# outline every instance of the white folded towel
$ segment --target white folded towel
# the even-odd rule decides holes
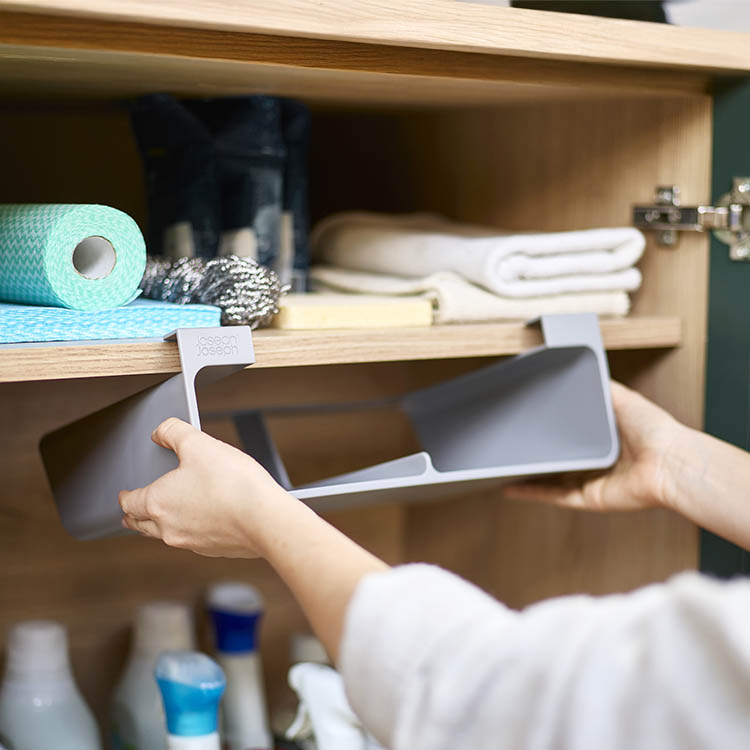
[[[420,278],[444,271],[453,271],[468,280],[504,297],[537,297],[575,292],[613,291],[632,291],[640,286],[641,274],[634,266],[644,251],[645,239],[638,230],[628,227],[549,233],[504,233],[494,229],[451,223],[439,217],[423,214],[391,215],[362,212],[345,212],[330,216],[317,224],[311,236],[312,252],[321,263],[344,269]]]
[[[541,297],[517,298],[504,298],[486,291],[451,272],[440,272],[421,279],[412,279],[382,274],[375,274],[323,266],[314,266],[309,273],[315,287],[347,292],[384,295],[421,296],[433,302],[434,323],[464,323],[509,320],[529,320],[543,314],[574,313],[590,312],[605,316],[625,316],[629,310],[629,298],[626,292],[621,291],[573,293]]]

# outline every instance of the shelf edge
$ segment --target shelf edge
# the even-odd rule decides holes
[[[482,324],[378,330],[286,331],[265,330],[254,333],[256,363],[253,368],[267,368],[502,356],[516,354],[541,343],[540,333],[519,323]],[[75,343],[47,346],[0,349],[0,383],[155,374],[171,374],[179,371],[179,359],[176,345],[154,341],[141,343]],[[606,350],[668,348],[679,346],[682,338],[680,318],[667,316],[605,320],[601,322],[602,336]]]

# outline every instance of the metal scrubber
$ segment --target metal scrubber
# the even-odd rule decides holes
[[[149,256],[143,278],[140,285],[146,298],[182,304],[197,303],[218,306],[222,311],[222,325],[247,325],[254,329],[268,324],[277,312],[279,299],[287,290],[275,272],[251,259],[234,256],[221,257],[209,260],[196,257],[186,257],[175,260]]]

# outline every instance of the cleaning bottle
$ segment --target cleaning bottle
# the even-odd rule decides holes
[[[166,750],[221,750],[218,730],[218,715],[219,703],[226,684],[224,675],[218,664],[205,655],[194,651],[165,651],[157,659],[154,675],[162,696],[167,728]]]
[[[267,750],[273,747],[267,713],[260,655],[258,649],[258,628],[263,609],[262,597],[252,586],[242,583],[225,582],[214,585],[208,592],[207,605],[213,622],[218,660],[226,674],[227,689],[222,708],[222,733],[227,750]]]
[[[166,732],[161,697],[153,675],[157,657],[161,652],[169,650],[189,650],[195,647],[192,617],[188,607],[178,602],[158,601],[142,605],[136,612],[130,657],[114,693],[111,711],[111,750],[163,750],[166,744]]]
[[[70,665],[66,629],[60,624],[48,621],[28,621],[14,625],[8,635],[6,669],[0,693],[0,735],[16,750],[40,750],[45,747],[60,750],[100,750],[101,746],[98,729],[93,716],[77,688]]]

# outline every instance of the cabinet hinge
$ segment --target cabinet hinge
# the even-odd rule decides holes
[[[639,228],[658,231],[658,243],[672,247],[678,243],[678,231],[712,231],[717,238],[729,246],[729,255],[732,260],[750,261],[750,177],[734,178],[732,190],[721,197],[715,205],[681,206],[679,186],[661,186],[656,189],[654,204],[633,206],[633,225]]]

